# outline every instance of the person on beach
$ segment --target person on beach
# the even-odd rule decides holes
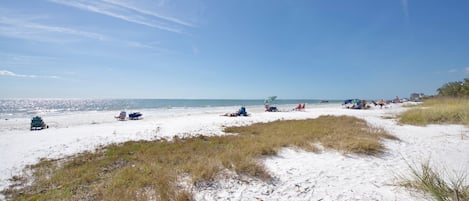
[[[382,108],[385,104],[385,103],[384,99],[380,99],[382,100],[378,101],[377,105],[381,106],[379,107]]]
[[[271,106],[267,103],[265,105],[265,111],[268,112],[278,112],[278,111],[277,107]]]
[[[305,103],[301,104],[300,102],[296,108],[294,108],[294,110],[299,111],[306,109],[305,108]]]
[[[248,116],[248,114],[245,107],[241,107],[238,111],[239,112],[231,113],[226,113],[223,115],[222,116],[236,117],[237,116]]]
[[[296,106],[295,110],[301,110],[302,108],[302,104],[300,102],[297,107]]]

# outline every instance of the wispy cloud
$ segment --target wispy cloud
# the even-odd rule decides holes
[[[449,73],[458,73],[463,72],[461,73],[469,74],[469,67],[464,67],[466,68],[458,69],[452,69],[447,72]]]
[[[199,54],[200,52],[200,51],[196,46],[192,46],[192,50],[193,54]]]
[[[141,8],[138,7],[134,5],[120,1],[112,0],[101,0],[103,1],[112,4],[117,5],[124,8],[132,10],[138,12],[142,14],[148,15],[164,20],[181,25],[187,26],[189,27],[193,27],[195,26],[191,23],[183,21],[174,17],[166,16],[162,15],[158,13],[154,12]]]
[[[179,20],[180,19],[165,16],[136,7],[130,4],[116,1],[109,0],[95,1],[80,1],[58,0],[48,0],[51,2],[68,6],[91,12],[93,12],[112,17],[123,20],[129,22],[138,24],[171,32],[178,33],[183,33],[180,27],[181,25],[188,26],[192,26],[192,24]]]
[[[166,51],[152,44],[146,44],[142,42],[136,41],[117,39],[105,35],[66,27],[54,26],[33,22],[22,17],[10,18],[0,16],[0,36],[3,36],[13,38],[18,38],[26,40],[31,40],[51,42],[60,42],[67,41],[65,42],[73,41],[69,38],[62,39],[64,38],[57,36],[73,36],[81,38],[85,38],[102,41],[109,41],[117,44],[121,44],[135,48],[150,48],[155,50]],[[0,64],[6,64],[7,61],[12,62],[8,64],[14,64],[26,62],[32,60],[36,62],[39,60],[50,60],[58,58],[47,57],[12,55],[10,54],[0,53]],[[2,57],[6,57],[3,60]]]
[[[164,6],[166,2],[166,0],[160,0],[157,4],[160,6]]]
[[[148,44],[140,43],[142,42],[132,41],[127,41],[126,43],[129,47],[144,48],[152,49],[156,47],[153,46]]]
[[[408,0],[401,0],[402,8],[404,14],[407,19],[409,17],[408,4]]]
[[[14,54],[10,53],[0,53],[0,60],[4,60],[4,59],[8,58],[11,60],[12,60],[20,62],[26,62],[35,61],[33,62],[42,61],[56,61],[60,59],[56,57],[47,56],[43,56],[35,55],[34,56],[30,55]]]
[[[159,46],[158,43],[144,43],[136,41],[120,41],[125,45],[128,47],[135,48],[139,48],[151,50],[161,53],[175,54],[178,53],[174,51],[169,49],[164,48]]]
[[[70,35],[98,40],[102,40],[106,38],[104,35],[96,33],[83,31],[78,30],[66,27],[56,26],[47,25],[26,20],[18,18],[14,18],[0,17],[0,34],[4,36],[18,38],[40,38],[40,34],[51,33],[56,33],[66,35]],[[47,38],[42,37],[46,40]]]
[[[456,69],[452,69],[447,72],[451,73],[455,73],[459,71]]]
[[[5,70],[0,70],[0,76],[9,76],[13,77],[30,78],[43,78],[56,79],[60,79],[60,77],[56,76],[52,76],[36,75],[31,75],[21,74],[17,74],[13,72]]]
[[[22,54],[6,53],[0,53],[0,66],[9,66],[22,67],[34,65],[34,66],[39,65],[48,66],[52,65],[56,65],[58,63],[63,63],[63,59],[54,57],[46,56],[42,56],[36,55],[38,56],[26,55]]]

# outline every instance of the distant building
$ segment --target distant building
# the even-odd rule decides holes
[[[424,93],[413,93],[411,94],[409,99],[412,101],[419,100],[425,97]]]

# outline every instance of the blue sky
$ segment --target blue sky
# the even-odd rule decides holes
[[[469,1],[403,0],[378,1],[374,0],[309,0],[305,1],[277,0],[238,0],[234,1],[206,0],[137,0],[37,0],[31,1],[3,0],[0,6],[0,98],[217,98],[254,99],[274,95],[284,99],[306,98],[327,99],[408,97],[413,91],[432,95],[444,83],[469,77]]]

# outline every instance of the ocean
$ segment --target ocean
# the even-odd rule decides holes
[[[255,106],[264,104],[264,99],[199,99],[0,99],[0,119],[24,117],[31,117],[37,115],[53,115],[67,112],[100,111],[130,110],[145,109],[178,108],[192,108],[238,106]],[[274,105],[292,105],[300,103],[313,104],[320,104],[322,100],[308,99],[278,99],[273,102]],[[337,100],[329,100],[329,103],[337,103],[342,102]]]

